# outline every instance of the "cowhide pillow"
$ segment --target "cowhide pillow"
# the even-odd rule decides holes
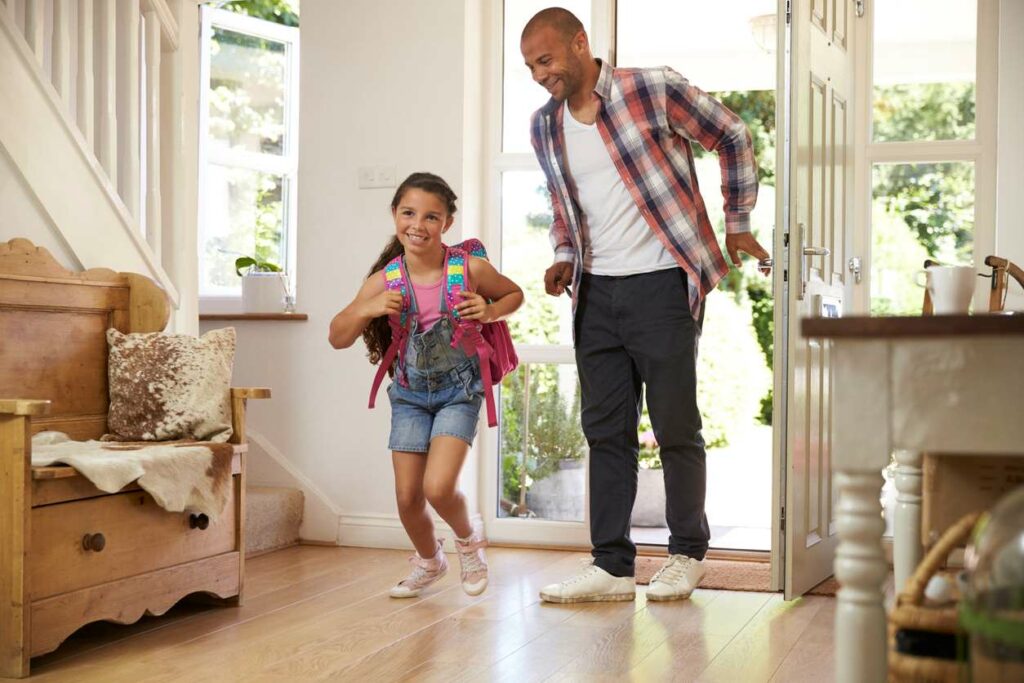
[[[230,387],[236,339],[234,327],[210,331],[198,339],[190,335],[155,333],[124,334],[112,328],[107,331],[109,349],[108,372],[110,397],[106,440],[133,441],[158,441],[184,439],[224,442],[232,435]]]

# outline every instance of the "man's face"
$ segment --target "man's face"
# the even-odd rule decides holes
[[[542,26],[528,34],[521,42],[521,49],[526,65],[530,70],[533,80],[545,88],[556,101],[564,101],[577,92],[583,80],[583,69],[582,56],[586,42],[581,33],[572,39],[568,39],[551,26]]]

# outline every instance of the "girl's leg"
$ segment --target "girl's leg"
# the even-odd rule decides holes
[[[470,446],[461,439],[450,436],[438,436],[431,440],[430,449],[426,459],[425,470],[423,477],[422,490],[431,505],[460,538],[469,538],[473,532],[464,496],[457,488],[458,477]]]
[[[433,522],[426,508],[426,499],[424,495],[424,480],[428,459],[427,454],[401,451],[393,451],[393,463],[395,475],[395,489],[400,519],[416,550],[422,558],[433,558],[437,552],[437,541],[434,534]]]

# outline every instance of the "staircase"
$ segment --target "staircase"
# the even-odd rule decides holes
[[[304,496],[300,490],[279,487],[249,486],[246,491],[246,516],[245,547],[247,556],[261,554],[297,544],[299,540],[299,528],[303,518]]]
[[[0,146],[10,157],[34,198],[82,268],[101,267],[145,274],[164,286],[176,310],[179,331],[194,331],[196,281],[195,254],[196,97],[198,93],[198,48],[196,4],[185,0],[0,0]],[[2,225],[5,239],[18,236],[19,225]]]

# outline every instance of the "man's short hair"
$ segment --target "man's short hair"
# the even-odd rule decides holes
[[[528,21],[521,34],[521,40],[542,27],[552,27],[567,41],[571,40],[579,32],[584,30],[583,24],[572,12],[560,7],[551,7],[540,11]]]

